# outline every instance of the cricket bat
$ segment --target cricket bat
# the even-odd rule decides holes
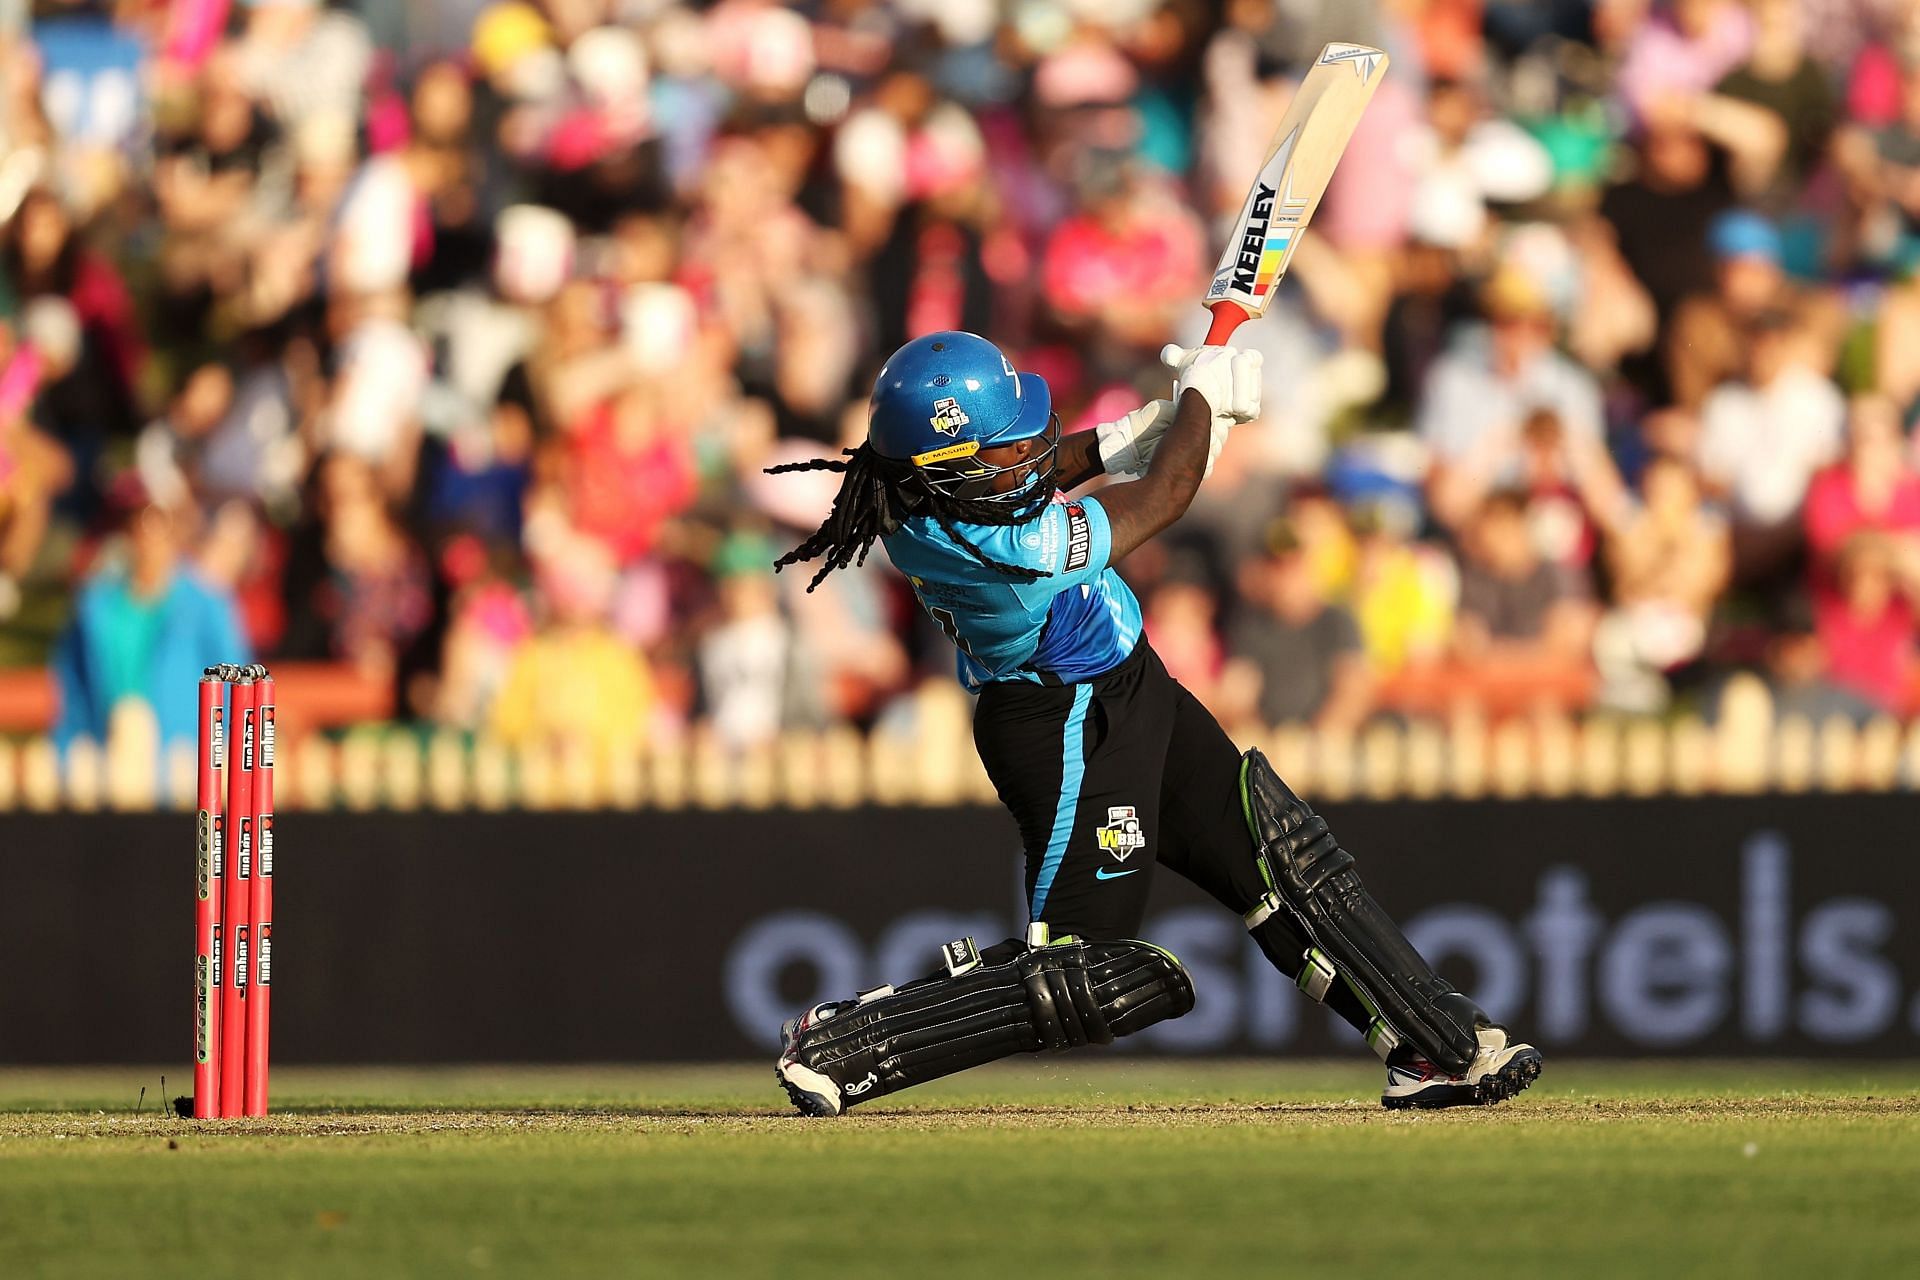
[[[1296,91],[1238,217],[1207,293],[1207,305],[1214,317],[1205,344],[1222,345],[1238,325],[1265,312],[1361,116],[1390,62],[1384,50],[1335,42],[1324,47]]]

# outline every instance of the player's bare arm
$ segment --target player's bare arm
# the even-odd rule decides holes
[[[1184,516],[1199,490],[1208,461],[1212,437],[1213,411],[1200,391],[1187,388],[1177,401],[1173,419],[1147,473],[1137,482],[1109,490],[1102,499],[1111,526],[1112,558],[1117,561]]]

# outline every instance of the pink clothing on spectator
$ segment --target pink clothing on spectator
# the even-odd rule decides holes
[[[79,256],[75,277],[68,299],[86,332],[96,341],[111,370],[129,392],[133,389],[147,353],[130,291],[118,269],[104,257],[87,250]]]
[[[1910,604],[1896,596],[1877,617],[1859,618],[1836,595],[1815,601],[1816,629],[1826,651],[1830,680],[1865,697],[1889,713],[1900,713],[1906,706],[1912,674],[1917,620]]]
[[[1089,315],[1113,300],[1148,303],[1160,301],[1192,287],[1203,270],[1201,237],[1192,222],[1179,218],[1147,215],[1130,218],[1124,227],[1114,229],[1089,216],[1074,216],[1062,222],[1047,245],[1042,276],[1043,288],[1049,303],[1067,314]]]
[[[37,393],[43,366],[43,360],[38,350],[31,344],[21,344],[0,372],[0,429],[4,427],[29,407]],[[0,480],[5,480],[5,472],[0,470]]]
[[[1666,93],[1692,96],[1708,92],[1747,58],[1753,41],[1752,21],[1742,5],[1725,4],[1711,28],[1700,38],[1687,37],[1664,15],[1649,20],[1634,34],[1616,81],[1617,92],[1636,117],[1643,115],[1651,103]]]
[[[169,60],[197,70],[218,43],[225,28],[231,6],[231,0],[172,0],[164,35],[164,56]]]
[[[1836,554],[1851,535],[1862,530],[1897,532],[1920,532],[1920,475],[1908,473],[1897,482],[1891,500],[1883,511],[1870,513],[1861,509],[1850,468],[1842,463],[1819,472],[1809,485],[1804,514],[1808,541],[1816,556],[1823,559]]]
[[[1884,511],[1869,513],[1861,508],[1850,468],[1844,463],[1829,467],[1814,478],[1809,487],[1804,510],[1804,525],[1811,555],[1810,578],[1817,603],[1838,603],[1838,588],[1833,563],[1848,539],[1858,532],[1920,533],[1920,476],[1910,473],[1900,478]]]
[[[598,406],[572,438],[573,462],[570,487],[576,527],[605,544],[621,565],[633,562],[651,550],[661,525],[687,507],[696,495],[696,474],[692,454],[683,440],[658,435],[634,448],[622,442],[611,405]]]

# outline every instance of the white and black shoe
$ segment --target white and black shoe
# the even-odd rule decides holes
[[[839,1086],[825,1075],[806,1066],[798,1060],[797,1047],[801,1032],[834,1016],[845,1002],[825,1002],[784,1023],[781,1028],[782,1048],[776,1063],[776,1078],[796,1108],[804,1115],[821,1118],[837,1116],[843,1111],[843,1099]]]
[[[1387,1109],[1436,1109],[1461,1106],[1488,1106],[1510,1099],[1528,1087],[1542,1073],[1543,1057],[1534,1046],[1513,1040],[1505,1028],[1489,1024],[1478,1029],[1479,1050],[1463,1074],[1450,1075],[1404,1044],[1396,1048],[1387,1060],[1387,1081],[1380,1100]]]

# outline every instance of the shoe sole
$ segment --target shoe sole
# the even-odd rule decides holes
[[[1446,1086],[1440,1089],[1430,1089],[1418,1094],[1395,1097],[1382,1096],[1382,1106],[1388,1110],[1439,1109],[1467,1106],[1490,1106],[1509,1100],[1530,1086],[1543,1072],[1543,1056],[1532,1046],[1522,1046],[1499,1068],[1471,1086]]]
[[[1527,1088],[1542,1074],[1543,1058],[1538,1050],[1530,1046],[1524,1046],[1496,1071],[1474,1084],[1475,1105],[1493,1105],[1511,1099]]]
[[[775,1063],[775,1079],[787,1094],[791,1102],[802,1115],[813,1118],[832,1118],[838,1116],[844,1108],[835,1106],[833,1100],[824,1094],[790,1078],[786,1069],[790,1061],[784,1057]],[[793,1062],[796,1075],[815,1075],[812,1071]],[[815,1077],[824,1083],[826,1077]]]
[[[833,1118],[838,1114],[825,1099],[785,1080],[776,1069],[776,1077],[796,1109],[804,1116],[811,1118]]]

